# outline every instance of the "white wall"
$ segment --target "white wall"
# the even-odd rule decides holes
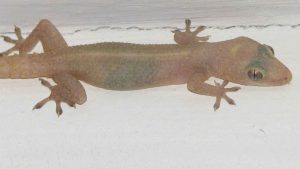
[[[6,0],[1,0],[0,13],[0,21],[1,25],[9,25],[16,24],[21,25],[32,25],[42,18],[47,18],[52,20],[56,23],[62,25],[108,25],[112,24],[116,25],[125,24],[129,24],[170,22],[181,23],[184,18],[191,18],[195,21],[205,24],[259,24],[282,23],[289,23],[294,24],[300,22],[300,4],[298,0],[289,0],[285,1],[277,0],[250,0],[246,1],[234,0],[171,0],[167,1],[161,0],[133,0],[129,1],[121,0],[104,1],[64,0],[63,1],[53,0],[42,1],[36,0],[14,1]],[[292,17],[293,20],[287,19]]]

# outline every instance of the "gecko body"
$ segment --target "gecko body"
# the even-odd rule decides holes
[[[196,36],[199,32],[204,30],[204,27],[198,27],[195,32],[190,32],[190,21],[186,19],[186,32],[174,31],[174,38],[177,44],[157,44],[153,45],[122,43],[117,42],[92,44],[69,47],[53,24],[47,20],[42,20],[29,36],[26,39],[22,38],[20,29],[17,27],[15,31],[19,40],[14,40],[8,37],[4,37],[6,41],[14,43],[14,47],[2,53],[5,57],[0,58],[0,78],[22,79],[46,77],[51,78],[56,82],[55,87],[45,80],[41,79],[43,85],[47,87],[51,90],[51,95],[37,104],[34,108],[40,108],[47,102],[51,100],[55,101],[57,106],[56,111],[59,116],[63,112],[59,104],[64,101],[71,106],[75,106],[75,104],[83,104],[87,98],[83,87],[79,81],[82,81],[97,87],[113,90],[134,90],[161,86],[181,84],[187,84],[188,89],[194,93],[216,97],[215,110],[219,107],[222,97],[230,104],[235,104],[233,100],[226,95],[227,92],[233,92],[239,90],[239,87],[225,88],[228,82],[232,82],[244,85],[265,86],[275,86],[287,84],[291,81],[292,75],[289,69],[274,57],[274,50],[269,46],[260,43],[246,37],[242,37],[220,42],[206,42],[209,37],[200,37]],[[45,52],[41,54],[27,54],[31,51],[38,41],[41,41]],[[204,82],[210,77],[216,77],[224,80],[223,84],[216,83],[214,86]],[[18,55],[8,56],[13,50],[17,50],[21,53]]]

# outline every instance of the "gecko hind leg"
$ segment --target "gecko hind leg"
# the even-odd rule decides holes
[[[1,53],[0,52],[0,56],[8,55],[14,51],[19,51],[20,54],[25,53],[31,52],[36,45],[40,41],[43,47],[44,52],[57,51],[68,46],[66,42],[59,31],[57,29],[49,20],[44,19],[39,22],[39,23],[29,35],[25,40],[21,35],[21,29],[17,27],[15,28],[15,32],[18,38],[18,41],[16,41],[6,36],[2,36],[6,42],[15,44],[15,46],[8,50]]]
[[[72,107],[76,108],[76,104],[83,104],[86,100],[86,95],[84,89],[78,80],[77,80],[70,75],[66,74],[62,74],[52,79],[58,84],[53,86],[49,83],[49,82],[43,79],[38,79],[41,81],[42,85],[48,88],[51,92],[50,96],[37,103],[33,108],[33,110],[42,108],[46,103],[52,100],[56,103],[56,112],[59,117],[63,112],[63,111],[61,107],[61,103],[63,102],[67,104],[71,107]]]
[[[43,79],[38,79],[40,80],[42,85],[48,88],[51,92],[50,96],[42,100],[36,104],[33,108],[33,110],[42,108],[46,103],[52,100],[54,100],[56,104],[56,112],[59,117],[63,112],[61,106],[61,102],[65,102],[72,107],[75,107],[75,103],[69,100],[62,97],[61,98],[60,92],[61,88],[57,85],[53,86],[47,81]]]
[[[202,37],[197,36],[197,34],[198,34],[206,29],[206,27],[205,26],[201,26],[197,27],[195,31],[192,32],[191,29],[191,21],[190,19],[186,19],[185,21],[186,29],[185,27],[185,32],[181,32],[180,30],[171,31],[174,33],[174,39],[177,44],[182,45],[186,45],[193,44],[199,42],[204,42],[209,40],[210,36],[206,36]]]

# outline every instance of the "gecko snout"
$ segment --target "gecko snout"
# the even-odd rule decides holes
[[[290,70],[288,68],[284,66],[285,67],[283,67],[280,69],[278,70],[282,70],[278,72],[280,72],[280,76],[279,74],[278,77],[273,79],[272,82],[275,83],[273,84],[277,86],[278,85],[285,85],[290,83],[292,79],[292,74]]]
[[[292,80],[292,73],[286,66],[282,64],[283,65],[282,68],[282,80],[283,86],[285,84],[289,84]]]
[[[288,69],[287,68],[287,73],[285,74],[287,74],[285,78],[283,79],[285,80],[287,84],[291,82],[292,78],[292,74],[290,70]]]

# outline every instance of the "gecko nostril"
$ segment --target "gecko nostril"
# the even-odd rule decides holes
[[[284,78],[284,79],[288,84],[292,79],[292,74],[290,73],[291,74],[287,74],[289,75]]]

